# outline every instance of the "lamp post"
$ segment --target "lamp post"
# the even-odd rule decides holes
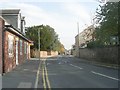
[[[40,29],[38,29],[38,42],[39,54],[39,61],[40,59]]]
[[[80,57],[80,53],[79,49],[80,41],[79,29],[79,22],[77,22],[78,34],[78,57]]]
[[[40,30],[44,28],[43,27],[39,27],[41,28],[38,28],[38,42],[39,54],[39,61],[40,59]]]

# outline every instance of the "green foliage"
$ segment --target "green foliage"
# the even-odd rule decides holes
[[[103,46],[109,45],[111,44],[110,40],[111,36],[118,36],[118,15],[119,17],[118,8],[118,2],[108,2],[104,5],[99,7],[101,8],[99,9],[97,9],[96,12],[97,13],[96,17],[99,24],[100,25],[96,28],[95,33],[95,35],[96,41],[91,43],[90,45],[92,45],[92,44],[96,46],[96,44],[98,44],[97,46],[101,46],[105,45]]]
[[[43,26],[45,25],[38,25],[40,26],[36,26],[30,27],[27,29],[26,36],[33,41],[34,41],[34,46],[31,48],[34,48],[38,49],[38,30],[40,30],[40,50],[42,51],[46,50],[44,51],[49,51],[54,50],[55,51],[59,51],[60,49],[61,44],[58,38],[58,36],[52,27],[48,26],[49,25]]]
[[[102,41],[92,41],[93,42],[89,42],[87,45],[88,48],[100,47],[104,47],[104,45],[100,42]]]

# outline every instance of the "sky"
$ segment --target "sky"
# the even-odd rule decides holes
[[[67,49],[71,49],[73,44],[75,44],[75,37],[78,33],[77,26],[77,22],[79,22],[79,32],[81,32],[88,26],[92,25],[92,20],[95,14],[95,11],[99,4],[97,1],[98,0],[23,0],[25,1],[17,0],[0,0],[0,9],[20,9],[21,11],[22,16],[25,16],[26,23],[26,27],[37,25],[41,25],[41,24],[45,25],[49,25],[55,29],[55,31],[58,35],[61,42],[65,47]]]

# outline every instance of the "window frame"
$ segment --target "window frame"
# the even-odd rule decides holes
[[[14,36],[10,35],[8,35],[8,55],[9,57],[13,57],[14,55]]]

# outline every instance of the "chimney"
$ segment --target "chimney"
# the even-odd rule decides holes
[[[25,36],[25,23],[26,25],[25,21],[25,19],[24,15],[21,19],[21,31]]]

